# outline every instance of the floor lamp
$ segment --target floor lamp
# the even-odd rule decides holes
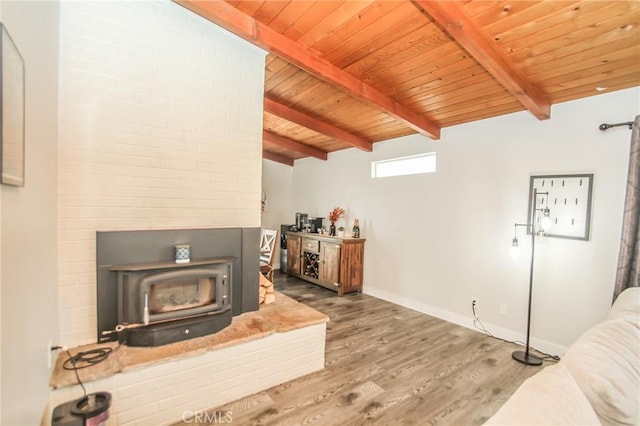
[[[542,359],[536,356],[530,354],[530,332],[533,282],[534,266],[535,238],[537,233],[547,231],[551,224],[550,212],[547,201],[544,204],[544,208],[538,208],[538,196],[542,195],[548,197],[548,192],[539,192],[534,187],[533,194],[532,211],[530,217],[531,223],[521,224],[515,222],[514,233],[514,238],[512,242],[512,254],[517,252],[518,248],[517,227],[526,227],[531,234],[531,258],[529,280],[529,287],[528,310],[527,321],[526,344],[525,351],[514,351],[511,356],[516,360],[527,365],[542,365]],[[543,213],[542,217],[540,221],[540,231],[536,231],[536,220],[538,211]]]

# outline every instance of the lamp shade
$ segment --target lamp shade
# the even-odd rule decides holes
[[[515,237],[512,241],[512,245],[510,251],[510,255],[512,259],[517,259],[519,256],[519,248],[518,239],[516,238]]]
[[[541,220],[541,228],[543,232],[546,232],[550,229],[551,225],[550,211],[549,208],[544,208],[543,211],[543,216]]]

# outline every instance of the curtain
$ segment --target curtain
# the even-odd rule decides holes
[[[613,297],[614,301],[623,290],[629,287],[640,286],[640,170],[640,115],[635,118],[632,129],[629,164],[622,230],[622,235]]]

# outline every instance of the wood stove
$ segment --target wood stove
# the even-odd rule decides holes
[[[190,264],[167,262],[117,265],[111,266],[110,270],[118,274],[118,324],[115,329],[119,332],[119,340],[125,342],[131,346],[154,346],[209,334],[216,332],[230,324],[231,320],[232,294],[232,258],[224,257],[193,260]]]
[[[97,232],[98,343],[117,340],[131,346],[157,346],[214,333],[230,325],[233,316],[258,309],[259,241],[259,228],[214,228],[210,229],[129,231]],[[189,242],[193,256],[203,255],[208,257],[195,257],[188,263],[175,263],[173,251],[175,244]]]

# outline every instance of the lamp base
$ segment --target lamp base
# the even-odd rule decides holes
[[[537,366],[542,364],[544,362],[541,358],[531,355],[527,355],[525,351],[514,351],[512,354],[512,358],[524,364]]]

